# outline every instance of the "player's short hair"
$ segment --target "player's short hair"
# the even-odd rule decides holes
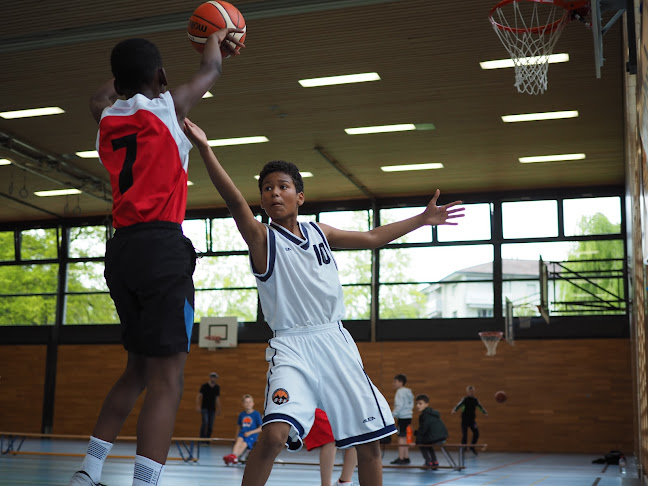
[[[253,401],[253,399],[252,395],[248,394],[244,394],[242,397],[242,401],[243,401],[248,398],[252,399]]]
[[[407,382],[407,378],[406,375],[402,374],[398,374],[394,376],[394,379],[399,381],[403,383],[404,386]]]
[[[288,174],[292,179],[297,193],[304,192],[304,187],[303,180],[298,168],[295,164],[281,160],[274,160],[265,164],[260,173],[259,176],[258,184],[260,192],[262,192],[263,181],[268,174],[276,172],[280,172]]]
[[[429,397],[425,394],[421,394],[416,396],[415,401],[422,401],[429,404]]]
[[[157,70],[163,66],[161,55],[156,45],[146,39],[138,38],[132,38],[119,42],[113,49],[111,55],[111,67],[113,75],[122,89],[138,89],[148,84],[153,80]]]

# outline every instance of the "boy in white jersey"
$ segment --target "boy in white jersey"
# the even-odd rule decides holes
[[[276,457],[285,445],[294,450],[298,449],[313,423],[316,407],[326,411],[338,448],[356,446],[359,478],[361,486],[382,486],[382,462],[378,439],[395,432],[394,420],[387,402],[365,373],[356,345],[340,321],[344,314],[343,296],[331,248],[378,248],[423,225],[453,224],[452,219],[464,215],[459,201],[437,207],[438,189],[426,209],[418,216],[363,232],[343,231],[321,223],[304,224],[297,221],[298,209],[304,203],[303,182],[296,165],[278,160],[266,164],[260,175],[261,205],[271,219],[270,225],[261,224],[254,216],[243,196],[219,163],[208,144],[204,132],[189,120],[185,120],[186,133],[200,151],[212,181],[227,205],[248,247],[253,273],[256,277],[264,316],[274,334],[265,353],[268,364],[264,426],[258,440],[247,461],[241,486],[258,486],[266,484]]]

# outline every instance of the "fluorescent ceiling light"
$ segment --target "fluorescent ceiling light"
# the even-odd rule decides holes
[[[347,128],[345,130],[346,133],[350,135],[379,133],[390,132],[407,131],[412,130],[416,130],[416,126],[413,124],[395,124],[397,125],[374,126],[365,127]]]
[[[213,97],[213,94],[211,92],[207,91],[202,97],[204,99]]]
[[[249,144],[269,142],[268,138],[264,136],[255,136],[251,137],[245,137],[225,139],[221,139],[209,140],[208,143],[210,147],[219,146],[225,146],[234,145]]]
[[[58,107],[44,107],[46,108],[41,108],[21,110],[16,111],[2,112],[0,113],[0,117],[7,119],[11,119],[32,117],[58,114],[62,114],[65,111]]]
[[[313,174],[310,172],[305,171],[305,172],[300,171],[302,178],[306,178],[313,177]],[[257,181],[258,180],[260,176],[259,175],[255,175],[254,177]]]
[[[586,155],[583,153],[577,153],[573,154],[551,155],[543,156],[539,156],[523,157],[519,158],[519,163],[526,163],[549,162],[564,161],[581,160],[586,158]]]
[[[3,165],[10,165],[12,163],[11,160],[5,158],[1,158],[3,159],[0,159],[0,166]]]
[[[440,169],[444,167],[442,163],[424,163],[422,164],[410,164],[404,165],[386,166],[382,166],[381,170],[385,172],[410,171]]]
[[[42,197],[58,196],[69,195],[82,194],[78,189],[63,189],[61,190],[39,191],[33,193],[37,196]]]
[[[327,77],[306,79],[299,80],[299,84],[303,87],[313,87],[333,85],[341,84],[356,83],[371,81],[376,81],[381,79],[378,73],[372,72],[373,73],[368,73],[345,75]]]
[[[541,56],[519,58],[518,63],[523,65],[528,64],[539,64],[543,62],[554,63],[569,62],[569,55],[565,53],[561,54],[553,54],[547,57]],[[503,59],[497,60],[480,62],[481,68],[485,70],[491,69],[508,68],[514,67],[515,64],[512,59]]]
[[[538,113],[534,113],[513,115],[505,115],[501,117],[503,122],[518,122],[531,121],[548,120],[579,117],[578,111],[573,110],[571,111],[562,111]]]
[[[81,158],[99,158],[98,153],[95,149],[91,151],[83,151],[77,152],[74,154]]]

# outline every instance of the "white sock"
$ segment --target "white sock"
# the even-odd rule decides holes
[[[112,447],[113,444],[91,436],[88,446],[87,451],[82,463],[81,469],[89,475],[93,482],[98,483],[101,477],[102,469],[105,460]]]
[[[144,486],[161,484],[161,479],[164,467],[165,466],[143,456],[137,455],[136,454],[135,459],[134,473],[132,486]]]

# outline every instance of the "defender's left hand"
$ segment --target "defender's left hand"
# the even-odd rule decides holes
[[[435,205],[440,195],[440,190],[437,189],[434,196],[431,200],[423,214],[425,219],[425,224],[432,225],[457,225],[458,222],[451,221],[455,218],[463,217],[465,209],[464,207],[454,207],[462,203],[462,201],[456,201],[440,206]]]

